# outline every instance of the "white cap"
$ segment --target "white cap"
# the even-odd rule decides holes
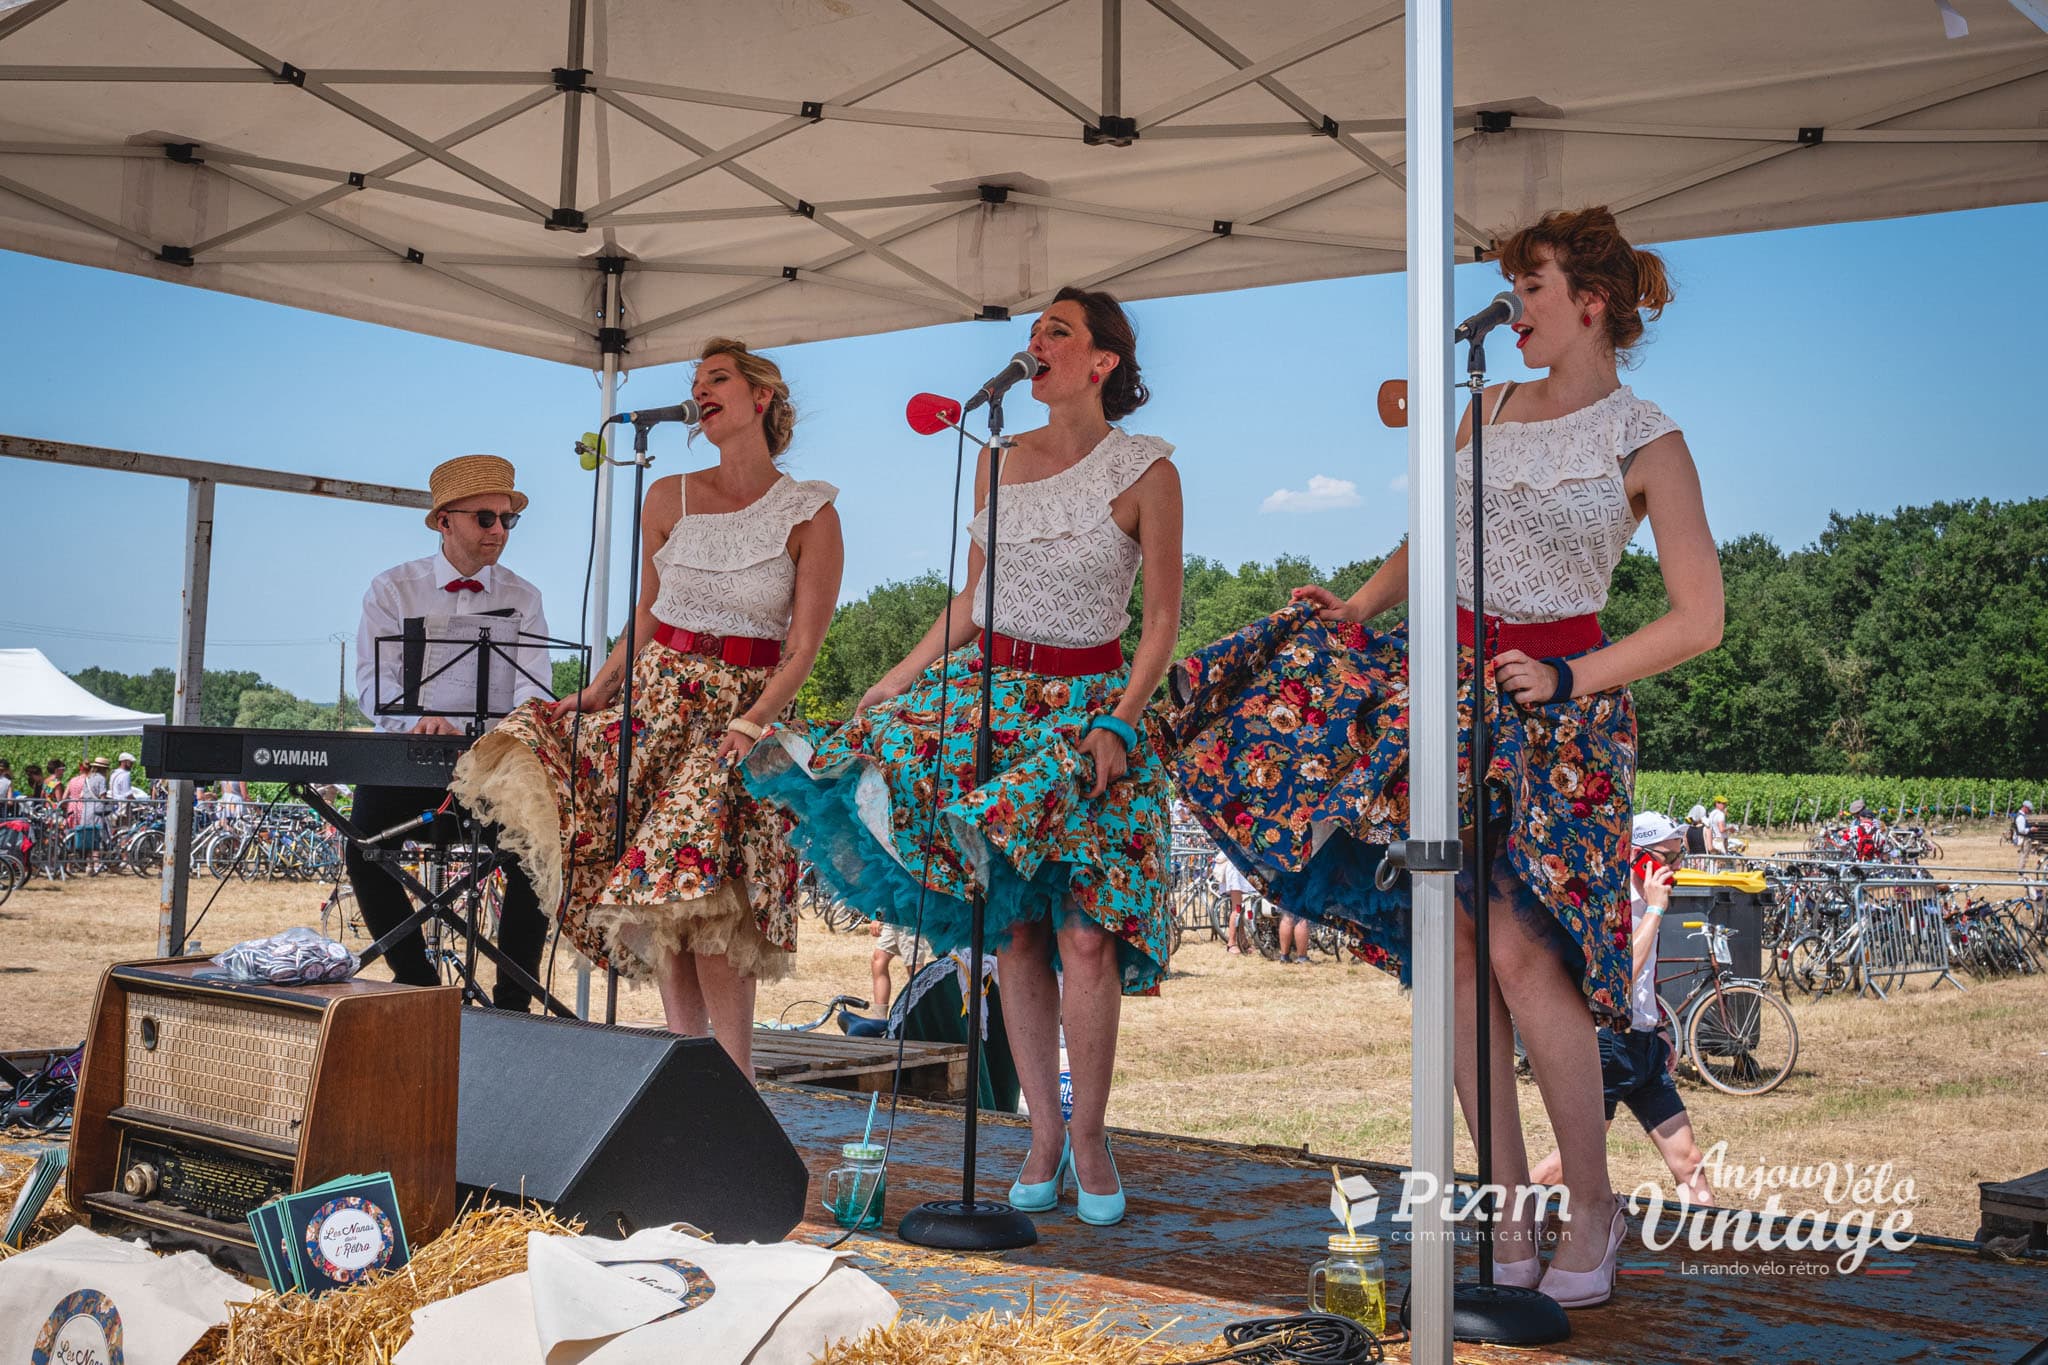
[[[119,754],[117,762],[132,762],[136,761],[135,756],[125,751]]]
[[[1651,847],[1682,835],[1681,827],[1669,817],[1660,812],[1644,810],[1633,817],[1632,842],[1636,847]]]
[[[1688,812],[1687,819],[1696,822],[1704,822],[1707,813],[1704,804],[1695,804]]]

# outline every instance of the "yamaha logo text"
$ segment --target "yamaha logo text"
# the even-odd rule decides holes
[[[329,767],[329,755],[327,750],[303,749],[279,749],[257,748],[252,755],[253,763],[258,766],[272,766]]]

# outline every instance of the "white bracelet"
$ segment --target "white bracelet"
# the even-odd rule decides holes
[[[1646,915],[1661,917],[1665,908],[1645,903],[1645,910]]]
[[[747,720],[741,717],[736,717],[729,721],[725,728],[730,731],[739,733],[753,740],[758,741],[764,737],[765,727]]]

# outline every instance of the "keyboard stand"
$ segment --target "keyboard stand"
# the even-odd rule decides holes
[[[547,1013],[574,1019],[576,1013],[477,929],[473,916],[466,913],[461,902],[494,872],[513,861],[510,854],[492,850],[483,860],[472,859],[464,873],[435,892],[405,867],[401,851],[376,847],[309,782],[290,782],[290,790],[372,860],[390,872],[419,904],[416,911],[358,956],[366,964],[386,954],[396,943],[434,919],[460,937],[466,950],[456,961],[465,1001],[489,1008],[492,1001],[476,982],[475,961],[479,951],[497,966],[500,978],[525,990],[542,1003]],[[472,848],[485,848],[479,839],[470,844]]]

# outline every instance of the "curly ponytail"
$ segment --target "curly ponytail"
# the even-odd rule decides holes
[[[1601,295],[1606,305],[1603,315],[1607,339],[1619,358],[1641,342],[1645,332],[1644,311],[1655,321],[1675,296],[1664,261],[1658,254],[1631,246],[1623,236],[1612,212],[1603,205],[1573,211],[1554,210],[1508,237],[1497,251],[1502,274],[1510,280],[1537,267],[1539,249],[1547,250],[1574,293]]]

